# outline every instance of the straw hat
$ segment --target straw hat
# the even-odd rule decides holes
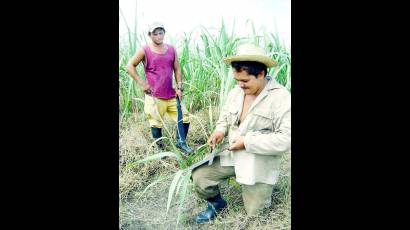
[[[163,23],[159,22],[153,22],[149,27],[149,32],[151,32],[151,33],[157,28],[161,28],[165,30],[164,27]]]
[[[231,64],[231,62],[240,61],[252,61],[259,62],[264,64],[269,68],[274,66],[278,63],[277,62],[273,60],[268,56],[265,53],[263,49],[252,44],[244,44],[237,47],[237,51],[235,56],[231,56],[224,59],[224,63],[229,64]]]

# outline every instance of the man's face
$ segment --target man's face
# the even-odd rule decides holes
[[[151,34],[150,36],[153,42],[158,45],[162,44],[164,39],[165,31],[161,28],[156,28]]]
[[[234,68],[233,70],[233,74],[236,81],[239,86],[243,90],[246,95],[258,95],[261,91],[263,89],[264,83],[264,74],[263,70],[258,76],[249,75],[247,71],[243,71],[237,72]]]

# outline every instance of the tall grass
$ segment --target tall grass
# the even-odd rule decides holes
[[[225,100],[230,89],[232,89],[235,83],[229,66],[222,62],[223,58],[234,54],[236,47],[240,44],[246,42],[251,42],[264,48],[269,56],[278,61],[277,67],[270,69],[268,74],[276,79],[277,81],[291,90],[291,74],[290,70],[291,60],[290,53],[280,40],[278,34],[269,33],[263,30],[263,37],[256,31],[252,20],[246,23],[252,27],[251,33],[244,37],[240,37],[236,35],[233,29],[229,32],[223,20],[217,31],[211,31],[207,28],[200,26],[189,33],[184,33],[175,43],[182,71],[183,81],[185,85],[184,102],[190,112],[221,106]],[[129,30],[129,35],[120,42],[119,68],[119,75],[120,87],[119,91],[120,99],[120,112],[122,118],[127,117],[131,112],[142,111],[144,103],[140,103],[144,97],[143,91],[126,72],[126,65],[130,57],[139,49],[148,42],[149,38],[144,34]],[[141,78],[145,78],[142,63],[136,68]]]

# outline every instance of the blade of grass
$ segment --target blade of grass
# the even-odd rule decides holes
[[[180,170],[176,172],[172,182],[169,189],[167,205],[166,213],[168,214],[168,213],[174,192],[177,184],[180,179],[183,172],[183,170]]]

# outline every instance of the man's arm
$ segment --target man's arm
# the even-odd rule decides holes
[[[217,120],[216,125],[215,132],[221,132],[225,135],[227,134],[229,127],[228,119],[229,115],[229,107],[233,98],[235,97],[236,93],[236,87],[229,92],[226,100],[221,109],[218,121]]]
[[[221,142],[224,138],[228,130],[228,116],[229,114],[228,107],[230,103],[228,102],[230,97],[228,96],[228,98],[226,102],[223,106],[220,112],[220,114],[218,120],[216,124],[216,127],[214,131],[209,138],[207,143],[214,149],[216,145],[217,144]]]
[[[140,62],[144,59],[145,56],[143,48],[137,51],[137,52],[128,62],[126,67],[127,69],[128,74],[133,78],[144,91],[144,92],[149,94],[151,93],[150,86],[144,81],[141,78],[138,74],[136,70],[136,68]]]
[[[176,51],[175,52],[174,69],[175,81],[176,79],[177,87],[177,94],[182,100],[182,90],[179,90],[183,87],[182,84],[182,73],[181,68],[179,63],[178,58]]]

